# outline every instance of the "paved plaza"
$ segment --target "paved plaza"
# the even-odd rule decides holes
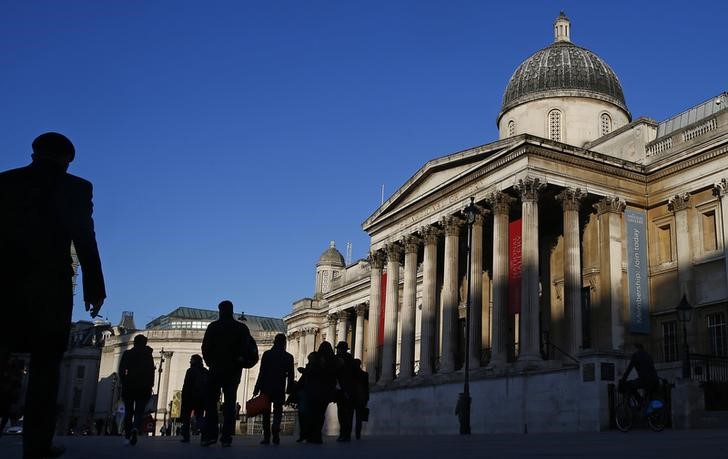
[[[657,458],[661,459],[698,457],[702,459],[717,458],[728,458],[728,429],[694,431],[666,431],[659,433],[648,431],[587,433],[473,435],[467,436],[377,436],[350,443],[337,443],[333,437],[326,438],[323,445],[296,444],[293,437],[283,437],[280,445],[260,446],[257,438],[246,436],[235,437],[232,448],[221,448],[219,444],[205,449],[195,443],[183,444],[173,437],[141,438],[138,446],[124,446],[120,437],[59,437],[56,442],[68,447],[64,459],[166,459],[275,458],[334,458],[345,459],[366,458],[370,459],[399,458],[586,458],[593,459],[638,457],[642,459]],[[21,459],[21,438],[16,436],[0,437],[0,459]]]

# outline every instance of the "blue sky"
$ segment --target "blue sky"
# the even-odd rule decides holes
[[[0,170],[27,165],[33,137],[50,129],[65,133],[76,144],[77,158],[69,171],[93,181],[95,188],[95,220],[109,296],[102,312],[116,322],[123,310],[132,310],[139,326],[179,306],[214,308],[221,299],[232,299],[238,312],[279,317],[289,312],[293,301],[313,294],[315,263],[332,239],[344,254],[346,241],[352,241],[354,260],[366,256],[369,241],[360,224],[379,206],[382,183],[388,197],[428,160],[497,139],[495,121],[508,78],[522,60],[552,41],[552,22],[562,8],[572,21],[572,41],[597,53],[618,73],[633,117],[646,116],[661,120],[728,89],[728,65],[724,27],[728,2],[450,1],[158,1],[0,1]],[[74,319],[87,318],[78,297]]]

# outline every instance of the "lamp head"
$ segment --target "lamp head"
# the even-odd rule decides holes
[[[683,294],[682,298],[676,309],[678,316],[679,320],[684,323],[690,321],[691,319],[693,308],[687,300],[685,294]]]

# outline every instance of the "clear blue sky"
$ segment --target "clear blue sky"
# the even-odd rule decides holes
[[[134,310],[138,326],[179,306],[214,308],[221,299],[230,298],[240,312],[279,317],[291,311],[292,301],[313,294],[315,263],[332,239],[344,254],[346,241],[352,241],[354,260],[366,256],[369,241],[360,224],[379,206],[381,184],[389,196],[428,160],[497,139],[495,120],[507,81],[519,62],[552,41],[552,22],[562,8],[572,21],[572,40],[602,56],[619,75],[633,117],[646,116],[661,120],[728,89],[728,66],[725,30],[728,2],[446,1],[156,1],[44,1],[0,0],[0,170],[28,164],[32,139],[49,129],[67,134],[77,146],[77,158],[69,171],[93,181],[95,188],[95,219],[109,296],[102,312],[116,322],[122,310]],[[87,318],[77,297],[74,319]]]

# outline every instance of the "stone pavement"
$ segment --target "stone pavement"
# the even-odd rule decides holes
[[[137,446],[123,446],[121,437],[57,437],[56,443],[65,445],[68,449],[63,459],[194,459],[265,458],[368,459],[403,458],[492,458],[496,459],[537,458],[583,458],[596,459],[637,457],[644,459],[698,458],[702,459],[728,458],[728,429],[695,431],[666,431],[659,433],[644,430],[629,432],[473,435],[469,436],[445,435],[423,436],[377,436],[350,443],[337,443],[333,437],[326,438],[323,445],[296,444],[293,437],[282,437],[281,445],[262,446],[258,444],[259,439],[247,436],[235,437],[232,448],[221,448],[218,444],[205,449],[195,443],[183,444],[173,437],[141,438]],[[17,436],[0,437],[0,459],[21,459],[21,438]]]

